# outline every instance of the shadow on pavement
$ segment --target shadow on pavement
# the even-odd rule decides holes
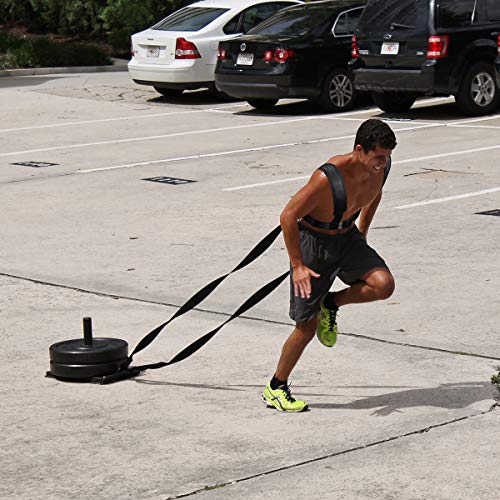
[[[144,380],[138,379],[134,379],[134,381],[141,384],[150,385],[154,385],[171,386],[188,388],[205,389],[217,390],[228,391],[244,391],[243,386],[231,386],[225,385],[225,386],[205,384],[185,383],[173,383],[161,381]]]
[[[154,103],[166,103],[180,105],[209,105],[237,103],[239,99],[232,99],[219,96],[212,91],[205,89],[206,90],[186,91],[178,96],[172,97],[161,96],[160,94],[148,99],[147,102]]]
[[[477,402],[488,400],[494,401],[498,396],[498,390],[489,382],[464,382],[458,383],[442,384],[434,388],[405,387],[401,391],[364,397],[347,403],[313,403],[309,405],[312,409],[344,409],[359,410],[374,409],[373,415],[380,416],[387,416],[395,412],[399,412],[406,408],[419,407],[436,407],[454,409],[465,408]],[[177,383],[161,381],[134,379],[136,383],[148,385],[157,385],[188,388],[230,391],[262,390],[264,385],[247,385],[242,384],[226,385],[195,383]],[[313,397],[331,398],[336,397],[347,398],[346,393],[331,394],[308,392],[311,386],[294,385],[294,389],[305,399]],[[343,391],[347,389],[369,389],[373,390],[390,389],[401,389],[401,386],[363,386],[336,386],[337,391]]]
[[[37,76],[7,77],[0,77],[0,88],[18,87],[35,86],[43,84],[49,81],[64,78],[68,78],[68,76],[50,76],[44,75],[46,76]]]
[[[474,117],[468,116],[463,113],[454,102],[445,102],[441,104],[429,103],[429,106],[414,107],[403,113],[386,113],[382,112],[378,117],[385,120],[408,121],[437,121],[441,122],[452,121],[467,121]],[[489,116],[498,116],[500,119],[500,108],[498,108],[496,113],[484,116],[485,119]]]
[[[302,100],[298,99],[283,104],[279,103],[268,110],[259,110],[252,108],[244,111],[236,112],[233,114],[244,116],[248,115],[255,116],[284,116],[319,115],[317,116],[325,115],[335,117],[336,113],[322,110],[317,104],[309,100]],[[370,112],[377,114],[382,113],[378,108],[373,109],[373,103],[369,97],[364,97],[360,103],[351,111],[362,113],[363,111]]]
[[[498,392],[490,382],[465,382],[459,383],[442,384],[434,388],[428,388],[412,389],[367,397],[347,403],[324,403],[310,404],[311,408],[316,409],[353,409],[357,410],[374,409],[373,415],[386,416],[405,408],[418,407],[437,407],[453,409],[464,408],[478,402],[486,400],[494,400]]]

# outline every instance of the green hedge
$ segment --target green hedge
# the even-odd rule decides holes
[[[40,0],[0,0],[0,24],[19,23],[36,33],[53,33],[68,36],[88,36],[107,41],[112,45],[117,53],[128,54],[130,38],[131,34],[146,28],[181,7],[190,4],[193,0]]]
[[[19,39],[4,33],[0,33],[0,69],[71,66],[91,66],[112,64],[109,58],[99,47],[93,45],[77,43],[65,43],[55,42],[44,37],[31,40]]]

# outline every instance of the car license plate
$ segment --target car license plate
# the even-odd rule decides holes
[[[387,55],[388,54],[392,55],[394,54],[398,54],[399,50],[399,42],[383,42],[381,48],[381,54]]]
[[[247,53],[239,53],[237,59],[237,65],[245,65],[249,66],[253,65],[254,55],[255,54]]]
[[[156,46],[152,46],[147,48],[147,57],[156,58],[160,57],[159,56],[160,51],[160,47]]]

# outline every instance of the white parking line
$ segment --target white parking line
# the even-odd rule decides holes
[[[285,183],[300,180],[308,179],[311,176],[309,175],[305,176],[302,176],[273,181],[258,183],[247,185],[230,188],[226,188],[222,190],[224,191],[233,191],[253,188],[256,187],[267,186],[269,185]]]
[[[217,132],[231,130],[258,127],[277,125],[284,123],[288,123],[304,121],[317,119],[318,118],[313,116],[311,117],[305,117],[287,120],[281,120],[277,121],[242,125],[191,131],[182,132],[167,134],[126,139],[122,139],[109,141],[104,141],[89,143],[84,143],[46,148],[40,148],[29,150],[25,150],[6,153],[1,153],[0,157],[10,156],[38,152],[42,152],[71,149],[116,144],[162,139],[168,138]]]
[[[478,148],[464,150],[452,152],[438,154],[419,157],[396,161],[395,164],[401,164],[410,163],[414,162],[445,157],[450,156],[462,155],[492,150],[500,148],[500,145],[496,145],[492,146],[489,146]]]
[[[393,207],[395,209],[405,209],[412,208],[420,206],[432,204],[441,203],[454,200],[461,199],[483,195],[492,193],[500,191],[500,187],[497,187],[489,189],[473,192],[447,197],[430,200],[419,202]]]
[[[439,158],[450,156],[461,155],[497,149],[499,149],[500,145],[458,151],[438,154],[399,160],[393,162],[393,165],[396,165],[410,163]],[[295,180],[299,180],[311,177],[309,176],[303,176],[301,177],[296,177],[270,181],[256,184],[252,184],[223,189],[223,191],[233,191],[247,189],[269,185],[291,182]]]
[[[118,169],[142,166],[186,160],[212,157],[249,152],[279,148],[297,145],[297,143],[291,143],[287,144],[283,144],[252,148],[211,153],[194,155],[182,157],[178,157],[156,160],[146,162],[142,162],[106,167],[92,169],[80,170],[74,173],[82,174],[88,173]]]
[[[452,127],[461,128],[466,128],[485,129],[500,129],[500,126],[477,125],[459,124],[451,124],[448,126]]]
[[[334,137],[289,143],[285,143],[241,149],[194,155],[179,157],[168,158],[157,160],[112,166],[81,170],[75,173],[86,173],[135,167],[193,159],[205,158],[250,152],[289,147],[301,145],[306,145],[355,138],[355,135],[350,134],[345,136],[338,136]],[[405,131],[436,127],[441,125],[430,124],[423,126],[403,128],[397,131]],[[301,118],[301,120],[315,119],[315,117]],[[232,190],[237,188],[228,188],[227,190]],[[287,179],[281,182],[288,182]]]
[[[42,125],[23,127],[4,129],[0,129],[0,133],[9,132],[32,130],[49,128],[71,126],[80,125],[101,123],[126,120],[142,119],[167,116],[189,114],[205,112],[225,112],[221,110],[238,106],[240,107],[245,105],[240,103],[239,104],[223,105],[206,109],[187,110],[162,113],[158,113],[146,115],[134,115],[121,117],[93,120],[89,120]]]

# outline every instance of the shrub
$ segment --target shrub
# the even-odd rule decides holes
[[[42,37],[37,39],[27,41],[21,40],[22,44],[12,46],[5,51],[4,54],[0,54],[0,68],[5,69],[16,68],[52,67],[65,66],[89,66],[110,64],[109,57],[98,47],[91,45],[75,43],[69,43],[61,44]]]
[[[107,5],[102,11],[100,16],[104,24],[104,28],[108,30],[108,40],[112,47],[119,52],[123,52],[128,51],[130,44],[130,36],[134,33],[149,27],[175,10],[181,7],[192,3],[192,0],[108,0]]]
[[[128,53],[130,36],[135,32],[143,30],[178,9],[193,2],[192,0],[43,0],[0,0],[0,24],[13,23],[18,23],[32,32],[44,34],[49,33],[90,38],[101,40],[107,36],[110,43],[115,50],[122,54]]]
[[[0,54],[5,52],[9,49],[13,49],[21,47],[23,45],[24,41],[12,35],[6,31],[0,31]]]

